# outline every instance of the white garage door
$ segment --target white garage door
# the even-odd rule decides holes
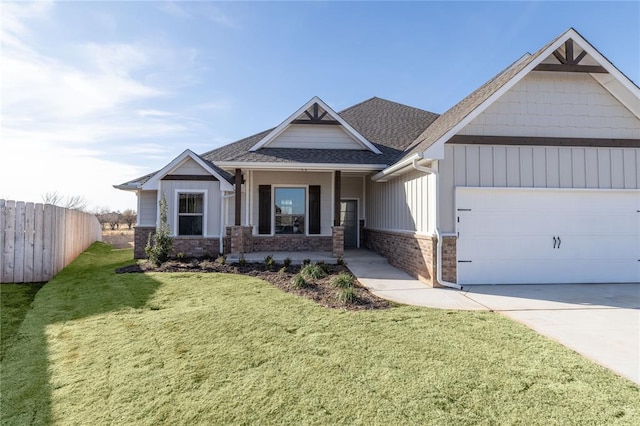
[[[467,188],[457,187],[456,192],[457,234],[457,275],[459,284],[580,283],[627,282],[640,282],[640,190],[585,190],[498,188]]]

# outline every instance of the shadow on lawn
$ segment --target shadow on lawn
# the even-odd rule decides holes
[[[115,269],[132,262],[131,250],[114,250],[109,244],[95,243],[40,290],[17,333],[13,337],[2,363],[0,374],[0,390],[2,397],[0,408],[3,424],[50,424],[53,420],[51,414],[52,389],[48,361],[47,326],[54,324],[125,309],[143,307],[155,292],[160,284],[145,274],[115,274]]]

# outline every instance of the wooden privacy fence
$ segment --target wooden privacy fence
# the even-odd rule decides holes
[[[101,226],[94,215],[47,204],[38,204],[12,201],[0,199],[0,283],[44,282],[49,280],[73,260],[94,241],[101,241]]]

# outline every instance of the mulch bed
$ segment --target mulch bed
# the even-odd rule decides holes
[[[352,303],[344,303],[337,300],[338,289],[332,283],[333,278],[341,272],[351,273],[345,265],[323,265],[327,273],[326,277],[314,280],[305,288],[296,288],[291,283],[293,277],[300,272],[302,265],[291,265],[286,268],[282,265],[277,265],[270,269],[263,263],[229,264],[223,264],[215,261],[195,259],[185,259],[183,260],[171,260],[159,266],[147,261],[141,261],[135,264],[116,269],[116,273],[170,272],[215,272],[240,274],[260,278],[283,290],[309,299],[325,307],[352,310],[383,309],[391,307],[391,303],[372,294],[356,281],[354,288],[356,295],[356,301]]]

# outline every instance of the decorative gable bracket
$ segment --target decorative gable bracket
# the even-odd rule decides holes
[[[320,112],[319,104],[317,102],[312,105],[313,113],[311,113],[307,110],[304,111],[304,113],[308,119],[296,119],[292,121],[292,124],[321,124],[336,125],[340,125],[339,121],[329,118],[325,119],[328,113],[327,109],[321,113]]]
[[[553,56],[561,63],[557,64],[553,64],[541,63],[532,70],[539,71],[572,72],[597,73],[607,73],[607,70],[603,67],[599,65],[578,65],[587,54],[587,50],[583,50],[577,57],[574,57],[574,43],[573,39],[567,39],[564,45],[565,49],[564,55],[559,48],[552,52]]]

